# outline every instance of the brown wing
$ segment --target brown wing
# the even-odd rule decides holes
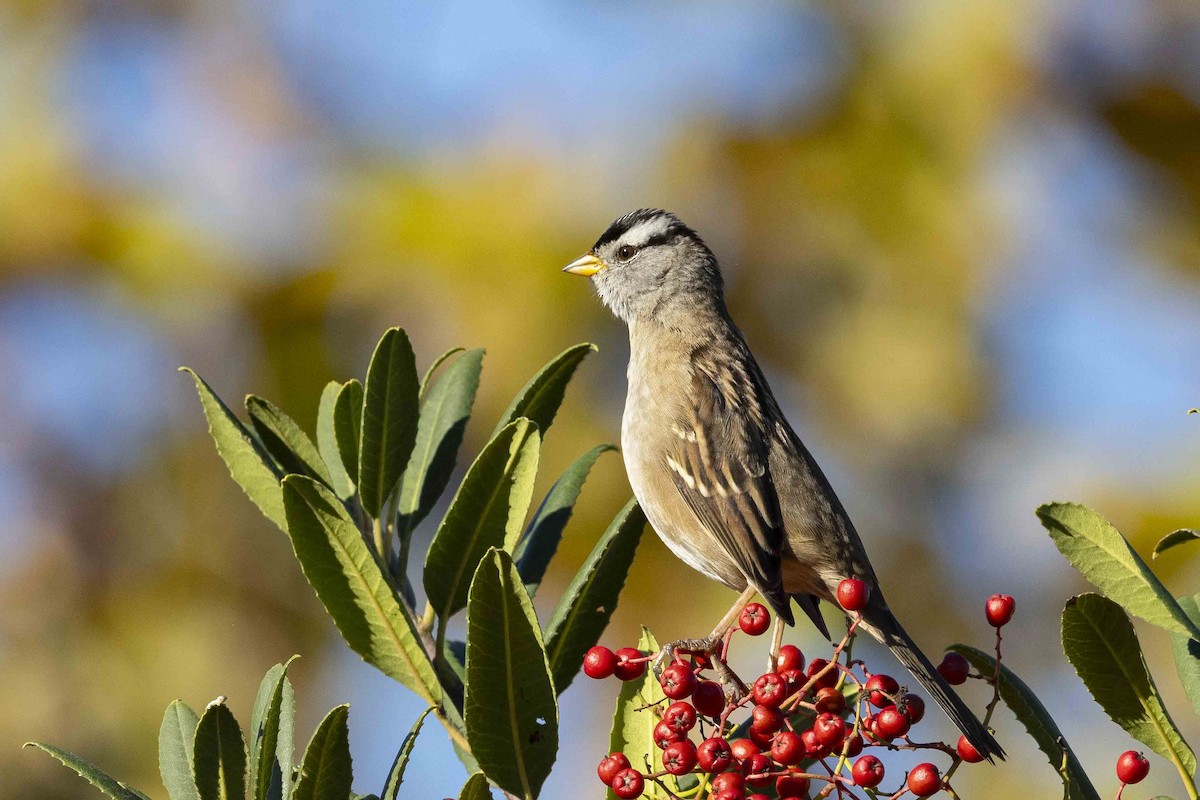
[[[760,380],[746,365],[747,351],[742,358],[723,357],[707,344],[692,352],[692,382],[687,413],[673,424],[673,445],[666,460],[676,487],[693,513],[742,571],[746,578],[790,625],[793,621],[787,593],[783,592],[781,574],[782,520],[779,503],[768,465],[769,443]]]

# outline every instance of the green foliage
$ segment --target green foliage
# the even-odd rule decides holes
[[[397,800],[399,790],[416,741],[426,718],[433,709],[432,706],[420,715],[403,741],[387,777],[384,788],[380,796],[380,800]]]
[[[612,616],[646,524],[645,515],[635,500],[631,500],[609,526],[561,597],[546,628],[547,650],[556,689],[560,695],[571,682],[588,650],[597,643]]]
[[[1056,771],[1063,769],[1068,800],[1100,800],[1099,796],[1068,743],[1048,711],[1030,688],[1013,672],[1002,663],[999,674],[999,689],[1000,697],[1034,740]],[[978,649],[964,645],[955,645],[949,649],[964,656],[981,675],[992,675],[996,674],[996,661],[994,657]]]
[[[147,796],[108,775],[81,757],[52,745],[30,741],[24,746],[37,748],[47,753],[75,772],[101,791],[104,795],[112,800],[149,800]]]
[[[350,795],[352,783],[352,764],[349,746],[348,715],[349,705],[340,705],[331,710],[319,725],[306,749],[291,800],[342,800]]]
[[[160,728],[159,743],[159,763],[162,780],[171,800],[198,800],[193,769],[194,741],[199,718],[195,711],[181,700],[176,700],[167,708]]]
[[[653,731],[659,720],[651,709],[666,699],[661,687],[651,670],[647,670],[641,678],[623,683],[617,700],[610,737],[609,752],[622,752],[641,769],[642,758],[647,761],[646,772],[658,772],[662,770],[661,751],[653,741]],[[658,652],[659,644],[647,628],[643,627],[638,649],[643,653],[650,654]],[[618,800],[610,788],[605,795],[609,800]],[[671,776],[666,777],[669,787]]]
[[[463,787],[459,794],[459,800],[491,800],[492,797],[486,776],[482,773],[476,773],[470,777]]]
[[[555,760],[558,742],[558,706],[538,619],[509,553],[492,547],[481,560],[470,585],[467,622],[468,626],[466,669],[468,679],[465,706],[466,730],[472,753],[489,778],[506,791],[529,800],[536,797]]]
[[[1184,543],[1193,541],[1200,540],[1200,532],[1190,529],[1180,529],[1172,532],[1164,537],[1156,544],[1152,554],[1152,559],[1156,559],[1161,554],[1166,551]]]
[[[1200,631],[1184,613],[1175,600],[1115,527],[1095,511],[1078,504],[1055,503],[1044,505],[1037,510],[1039,518],[1050,534],[1055,544],[1072,565],[1107,596],[1135,615],[1167,630],[1200,639]]]
[[[1173,654],[1179,679],[1191,703],[1196,714],[1200,716],[1200,642],[1183,634],[1173,633],[1171,637]],[[1200,624],[1200,594],[1189,597],[1182,597],[1177,601],[1193,622]]]
[[[535,797],[557,755],[557,701],[554,687],[565,688],[611,617],[644,525],[640,510],[629,504],[600,540],[554,612],[551,626],[544,635],[529,602],[559,544],[584,482],[606,444],[581,455],[549,491],[531,522],[528,518],[543,436],[558,412],[571,378],[594,345],[571,346],[536,373],[516,396],[460,482],[423,558],[424,613],[417,614],[415,593],[405,574],[414,529],[430,514],[451,481],[479,386],[484,350],[453,348],[435,361],[419,383],[412,347],[403,329],[387,330],[369,363],[366,381],[329,382],[322,392],[314,440],[271,402],[253,395],[246,400],[254,435],[197,375],[193,375],[217,450],[248,497],[288,534],[301,569],[347,644],[368,662],[426,700],[470,772],[482,767],[491,782],[527,797]],[[255,703],[247,768],[254,800],[320,796],[320,785],[302,777],[293,788],[294,699],[283,664],[265,678]],[[395,799],[421,720],[403,742],[381,798]],[[319,732],[323,749],[334,748],[346,719],[336,711]],[[449,620],[467,608],[467,642],[445,642]],[[338,795],[348,766],[333,761]]]
[[[225,705],[225,698],[221,696],[207,706],[197,725],[193,749],[193,770],[197,792],[200,800],[240,800],[245,797],[246,749],[241,729],[233,715]]]
[[[1191,775],[1195,773],[1197,760],[1162,704],[1161,698],[1145,663],[1137,637],[1129,618],[1119,605],[1106,597],[1096,594],[1084,594],[1071,599],[1064,610],[1062,620],[1062,639],[1064,651],[1091,694],[1111,718],[1134,737]]]

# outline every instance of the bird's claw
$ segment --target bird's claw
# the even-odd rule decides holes
[[[721,657],[721,652],[724,636],[717,635],[706,638],[682,639],[673,641],[662,647],[652,664],[653,673],[660,681],[664,661],[675,658],[678,652],[709,655],[714,670],[719,678],[726,697],[731,702],[738,702],[748,694],[749,690],[745,685]]]

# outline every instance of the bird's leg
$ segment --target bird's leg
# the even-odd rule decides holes
[[[765,673],[771,673],[777,671],[779,651],[781,646],[785,625],[784,621],[781,617],[775,616],[772,643],[768,656],[768,661]]]
[[[725,635],[735,623],[744,605],[752,599],[757,591],[752,587],[747,587],[707,638],[675,640],[662,647],[653,664],[654,675],[661,678],[662,664],[669,658],[674,658],[678,650],[694,654],[699,653],[709,656],[728,697],[739,699],[747,693],[747,687],[728,666],[722,656],[721,650]]]

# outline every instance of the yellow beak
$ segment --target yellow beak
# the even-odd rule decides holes
[[[563,269],[564,272],[589,278],[605,268],[605,263],[592,254],[588,254],[571,263]]]

